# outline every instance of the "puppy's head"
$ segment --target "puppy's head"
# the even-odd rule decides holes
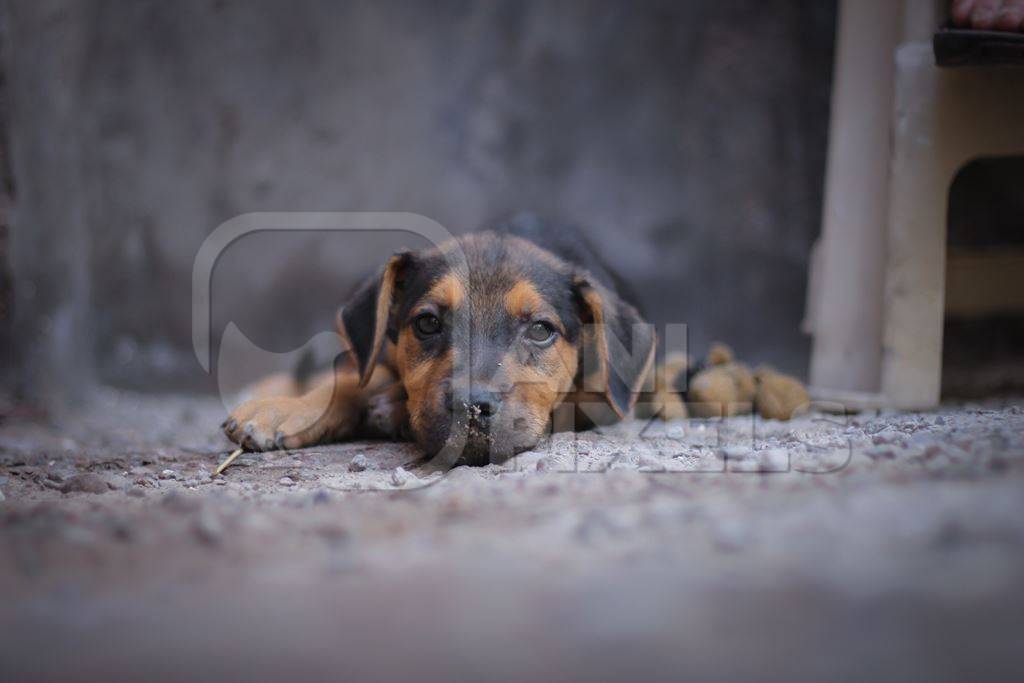
[[[547,431],[553,411],[572,390],[596,390],[619,416],[628,413],[653,356],[655,338],[634,309],[577,268],[529,242],[513,237],[481,233],[463,237],[441,248],[393,255],[379,276],[366,284],[342,310],[338,320],[365,382],[383,353],[398,371],[407,393],[411,430],[420,446],[431,456],[447,449],[452,462],[471,464],[494,463],[534,446]]]

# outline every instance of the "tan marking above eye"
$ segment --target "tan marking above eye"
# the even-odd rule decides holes
[[[449,272],[436,281],[428,292],[425,298],[434,302],[451,310],[458,308],[465,299],[465,288],[459,277]]]
[[[517,318],[527,316],[537,312],[545,307],[545,301],[535,286],[527,280],[518,280],[505,295],[505,306],[508,313],[512,316]]]

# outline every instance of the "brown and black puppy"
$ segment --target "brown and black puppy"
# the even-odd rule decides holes
[[[576,427],[628,416],[654,360],[656,339],[653,328],[645,323],[622,285],[575,229],[546,224],[531,216],[520,216],[496,229],[461,237],[439,248],[394,254],[380,273],[365,282],[338,314],[339,331],[351,348],[327,377],[301,395],[281,395],[249,401],[235,410],[224,425],[229,438],[251,450],[291,449],[365,434],[414,439],[429,457],[444,453],[450,463],[485,464],[533,447],[550,429],[553,411],[566,400],[577,405]]]

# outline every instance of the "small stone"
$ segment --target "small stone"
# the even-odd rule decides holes
[[[368,462],[366,456],[360,453],[355,455],[349,465],[348,468],[350,472],[360,472],[365,471],[368,467]]]
[[[282,486],[289,487],[293,486],[296,484],[295,480],[288,476],[283,476],[278,480],[278,484]]]
[[[76,475],[67,480],[59,489],[64,493],[79,492],[97,494],[101,494],[106,493],[109,489],[107,483],[102,477],[97,474],[89,472]]]
[[[417,476],[405,470],[401,467],[396,467],[391,474],[391,483],[397,487],[403,487],[417,480]]]
[[[174,470],[169,469],[165,469],[160,472],[158,476],[160,480],[176,479],[178,475]]]

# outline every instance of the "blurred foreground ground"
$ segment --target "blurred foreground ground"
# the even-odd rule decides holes
[[[86,415],[63,423],[11,416],[0,428],[0,680],[124,678],[385,679],[415,676],[417,680],[620,678],[734,680],[739,676],[786,681],[831,678],[947,681],[1024,675],[1024,412],[1019,401],[947,407],[931,414],[812,415],[788,424],[741,418],[655,425],[628,423],[601,434],[560,435],[506,465],[429,475],[411,446],[368,442],[245,457],[220,480],[208,476],[229,445],[217,433],[223,410],[214,401],[103,392]]]

